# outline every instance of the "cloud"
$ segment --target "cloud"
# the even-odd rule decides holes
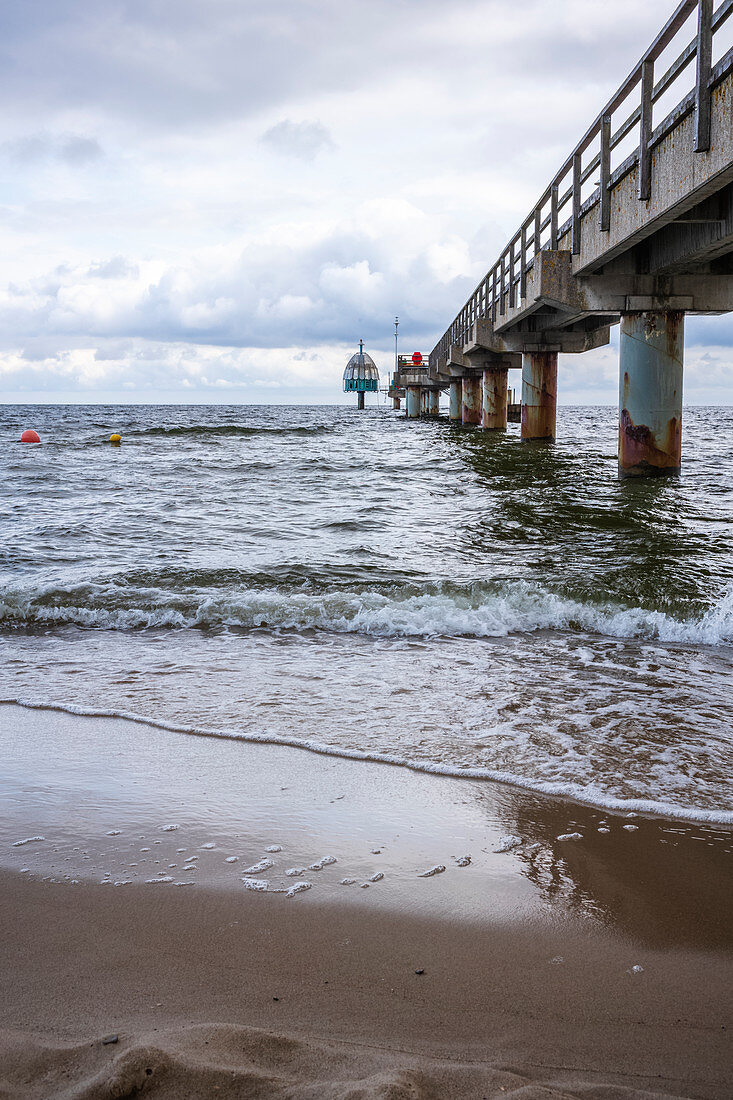
[[[98,0],[8,0],[3,9],[3,43],[11,64],[0,67],[0,150],[10,162],[0,202],[0,347],[4,368],[39,392],[92,392],[176,395],[297,393],[338,384],[345,353],[361,335],[389,363],[394,315],[399,313],[405,346],[429,350],[518,226],[574,144],[668,17],[669,1],[556,0],[549,19],[544,0],[512,5],[503,0],[328,0],[208,0]],[[728,386],[724,348],[733,344],[731,319],[702,318],[687,324],[687,347],[714,359],[699,362],[701,385]],[[564,367],[563,393],[614,394],[615,351],[604,358],[573,357]]]
[[[327,128],[319,122],[294,122],[288,119],[284,119],[264,132],[260,138],[260,143],[273,149],[280,154],[292,156],[305,161],[312,161],[318,153],[334,147],[334,143]]]
[[[101,159],[104,154],[99,142],[94,138],[79,134],[70,133],[54,135],[40,133],[22,137],[4,143],[3,148],[4,154],[19,165],[32,165],[43,161],[54,160],[62,162],[70,166],[82,166]]]

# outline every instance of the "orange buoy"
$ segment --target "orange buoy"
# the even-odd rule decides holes
[[[119,446],[121,443],[121,436],[117,433],[113,433],[110,437],[109,443],[113,446]]]
[[[40,443],[41,441],[37,432],[31,429],[27,429],[22,433],[20,441],[26,443]]]

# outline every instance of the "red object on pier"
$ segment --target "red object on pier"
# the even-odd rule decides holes
[[[422,364],[423,357],[421,353],[416,351],[412,356],[412,360],[413,364],[418,365]]]
[[[37,432],[31,429],[27,429],[22,433],[20,441],[26,443],[40,443],[41,441]]]

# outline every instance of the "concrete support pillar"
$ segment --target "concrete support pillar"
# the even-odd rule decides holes
[[[432,417],[439,417],[439,407],[440,391],[436,389],[432,389],[428,391],[428,415]]]
[[[521,439],[543,439],[554,440],[556,432],[557,375],[558,356],[556,352],[527,353],[523,356],[522,379]]]
[[[424,417],[427,415],[428,409],[428,391],[424,389],[421,389],[420,398],[420,415]]]
[[[399,397],[395,396],[393,399],[393,410],[399,411],[401,407],[401,401]]]
[[[358,392],[358,410],[365,410],[365,392]]]
[[[629,313],[621,316],[620,349],[619,451],[619,473],[625,476],[638,476],[674,473],[680,469],[683,373],[684,311]]]
[[[462,385],[460,379],[455,379],[450,382],[449,397],[449,417],[451,421],[462,421]]]
[[[482,386],[481,377],[465,376],[462,380],[462,424],[477,424],[481,423],[482,407]]]
[[[406,410],[407,418],[418,418],[420,414],[420,406],[421,388],[418,386],[408,386],[406,390]]]
[[[491,430],[505,430],[507,425],[507,379],[508,373],[506,369],[485,369],[483,373],[483,398],[482,427]]]

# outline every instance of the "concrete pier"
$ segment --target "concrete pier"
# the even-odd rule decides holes
[[[421,387],[417,386],[408,386],[406,390],[406,414],[408,419],[418,418],[420,414],[421,391]]]
[[[428,391],[428,415],[432,417],[439,417],[439,409],[440,391],[437,389],[432,389]]]
[[[482,420],[482,428],[490,430],[502,430],[507,428],[507,377],[508,373],[506,369],[485,369],[483,373],[482,387],[483,395]]]
[[[463,376],[462,381],[462,424],[467,425],[480,424],[482,415],[482,382],[480,376]]]
[[[454,379],[450,382],[449,391],[449,419],[452,421],[462,421],[462,384],[460,379]]]
[[[537,439],[554,440],[556,432],[557,376],[558,352],[535,352],[523,355],[522,380],[521,439]]]
[[[398,397],[393,397],[393,410],[399,411],[401,407],[401,399]]]
[[[684,311],[653,312],[622,313],[620,331],[619,445],[619,473],[625,476],[676,473],[681,467],[681,442],[684,332]]]

